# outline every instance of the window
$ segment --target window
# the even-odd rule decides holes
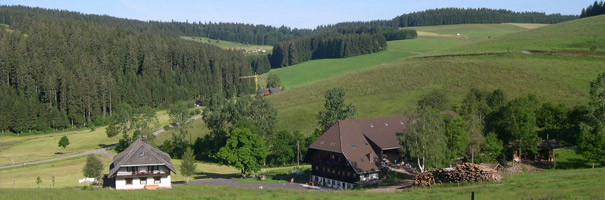
[[[151,171],[155,170],[159,170],[159,166],[147,166],[147,170],[151,172]]]
[[[154,184],[160,184],[161,182],[161,177],[154,177]]]
[[[141,177],[140,180],[140,185],[146,185],[147,184],[147,180],[146,177]]]
[[[127,171],[130,172],[138,171],[138,167],[127,167]]]
[[[126,185],[132,185],[133,181],[133,179],[131,178],[127,178],[125,179],[126,181]]]

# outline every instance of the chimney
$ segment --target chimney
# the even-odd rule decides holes
[[[142,142],[147,143],[147,136],[141,136],[141,138]]]

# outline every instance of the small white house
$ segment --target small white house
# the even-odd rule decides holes
[[[139,138],[130,145],[127,149],[113,157],[113,162],[110,166],[110,170],[105,180],[109,186],[113,187],[117,190],[159,189],[171,188],[171,180],[170,176],[172,172],[176,174],[176,170],[170,160],[170,156],[167,154],[153,147],[147,143],[145,138]]]

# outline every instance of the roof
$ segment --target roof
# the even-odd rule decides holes
[[[170,160],[170,156],[166,153],[162,151],[157,149],[146,143],[142,138],[138,138],[126,149],[113,157],[113,162],[110,168],[109,176],[112,176],[116,174],[119,168],[123,166],[134,166],[157,165],[164,165],[173,172],[176,173],[176,171],[173,165]]]
[[[369,142],[373,143],[383,150],[400,148],[398,137],[405,127],[406,116],[392,116],[390,117],[371,118],[347,120],[340,120],[331,127],[315,141],[311,144],[309,148],[314,149],[342,153],[347,159],[349,163],[357,173],[363,173],[369,171],[374,171],[379,170],[378,162],[370,162],[370,158],[377,158],[376,152],[372,148]]]
[[[548,140],[543,140],[538,143],[538,149],[555,149],[557,146],[556,139],[550,139]]]

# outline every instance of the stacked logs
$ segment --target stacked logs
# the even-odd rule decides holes
[[[415,178],[414,185],[423,187],[433,185],[431,184],[450,183],[471,182],[476,182],[496,180],[501,180],[501,176],[500,173],[493,169],[485,168],[475,164],[469,163],[465,163],[452,168],[438,169],[431,171],[418,174]]]

